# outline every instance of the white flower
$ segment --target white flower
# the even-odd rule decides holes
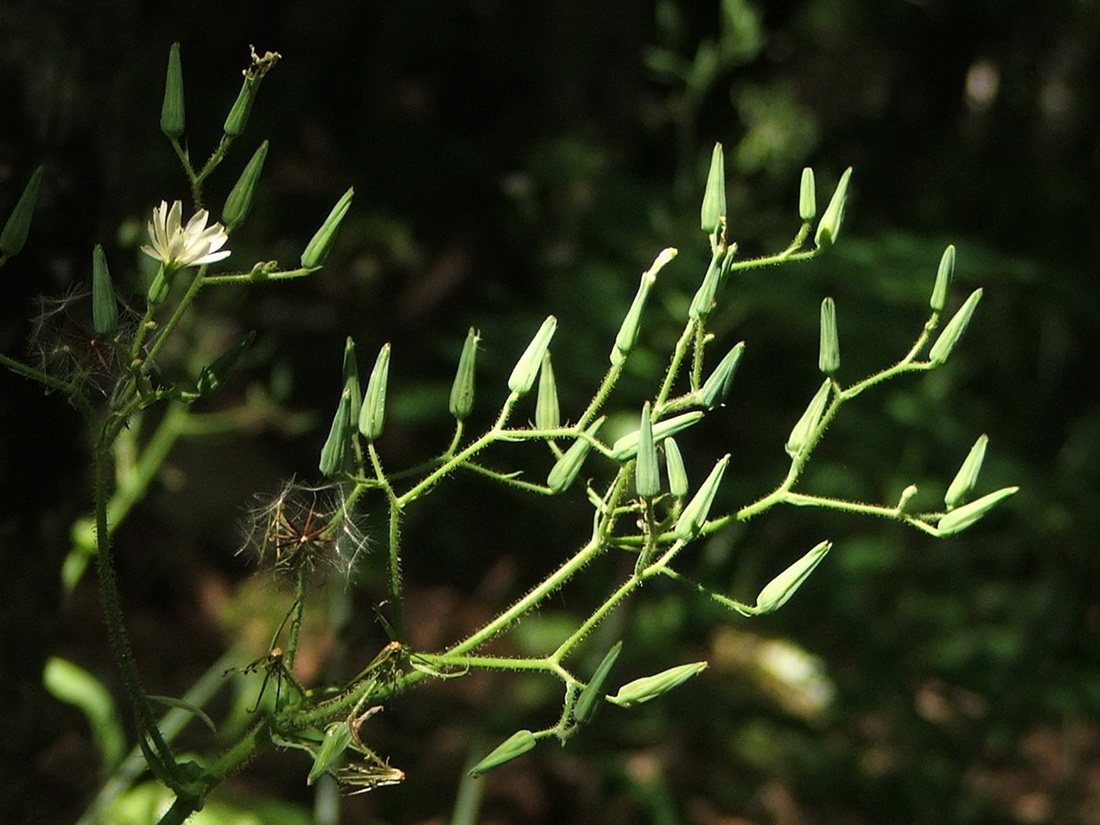
[[[221,250],[228,237],[222,224],[216,222],[207,228],[208,213],[206,209],[199,210],[189,221],[185,227],[181,225],[182,203],[177,200],[169,207],[165,201],[153,209],[153,219],[147,226],[152,246],[142,245],[141,250],[148,255],[162,262],[167,269],[173,270],[216,262],[229,256],[230,250]]]

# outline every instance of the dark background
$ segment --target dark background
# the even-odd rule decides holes
[[[62,295],[88,280],[91,245],[104,243],[123,294],[135,294],[136,238],[153,204],[188,194],[175,159],[157,127],[168,45],[181,42],[192,153],[211,151],[253,45],[285,57],[263,84],[247,130],[207,193],[214,212],[260,139],[272,144],[254,215],[233,239],[234,261],[293,260],[343,189],[354,184],[357,197],[328,268],[310,281],[204,297],[200,312],[214,343],[255,327],[262,344],[222,404],[241,400],[249,384],[281,383],[286,410],[240,436],[184,440],[148,500],[119,532],[119,567],[139,658],[152,692],[179,695],[246,627],[253,577],[234,527],[253,495],[294,474],[309,482],[339,389],[343,339],[355,336],[364,370],[383,341],[393,342],[393,402],[383,449],[391,466],[411,464],[447,442],[446,392],[465,330],[475,324],[484,337],[478,421],[488,421],[513,358],[545,314],[559,315],[554,358],[566,415],[584,405],[641,271],[664,245],[680,247],[680,259],[663,274],[647,345],[619,400],[629,410],[649,390],[706,259],[696,211],[712,143],[726,144],[731,234],[747,255],[781,248],[795,229],[799,170],[814,166],[822,202],[846,165],[856,168],[842,242],[819,262],[760,272],[731,286],[717,331],[723,345],[749,341],[730,404],[684,445],[695,476],[726,450],[735,454],[721,504],[736,506],[771,488],[786,468],[780,444],[816,384],[817,306],[824,294],[837,299],[846,381],[900,358],[920,328],[940,252],[949,241],[959,248],[954,307],[977,285],[986,293],[963,348],[944,371],[890,385],[860,401],[830,430],[805,489],[884,503],[914,482],[931,508],[979,432],[991,436],[981,491],[1020,483],[1020,495],[963,537],[941,542],[892,526],[810,511],[778,511],[685,557],[687,572],[744,598],[797,554],[828,535],[837,547],[796,599],[777,616],[749,624],[654,587],[615,629],[627,636],[621,678],[707,657],[712,669],[683,690],[633,714],[608,711],[566,750],[543,749],[487,779],[484,822],[1100,823],[1100,688],[1096,484],[1100,421],[1096,404],[1100,6],[1090,2],[810,0],[745,4],[556,0],[497,2],[46,3],[8,0],[0,6],[0,215],[7,215],[35,166],[47,166],[29,246],[0,272],[0,346],[11,355],[27,351],[37,294]],[[42,659],[54,653],[77,661],[113,687],[92,575],[67,597],[57,582],[70,522],[88,508],[87,448],[77,415],[60,399],[0,375],[0,558],[3,804],[15,822],[71,822],[96,788],[96,760],[79,715],[40,693]],[[517,595],[584,535],[589,512],[455,484],[437,491],[407,527],[409,612],[425,645],[440,646]],[[407,783],[348,802],[348,821],[446,821],[469,747],[556,719],[557,688],[507,678],[459,680],[402,698],[379,723],[380,749],[410,774]],[[823,714],[800,712],[789,687],[762,674],[760,645],[780,639],[819,658],[836,697]],[[247,806],[272,796],[308,805],[300,757],[264,758],[220,793]],[[380,596],[372,556],[354,592],[356,642],[369,652],[385,642],[370,610]],[[529,643],[582,612],[605,587],[594,577],[531,623]]]

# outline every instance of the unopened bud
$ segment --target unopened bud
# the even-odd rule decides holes
[[[960,309],[948,322],[932,347],[929,354],[929,360],[936,365],[944,364],[965,331],[982,296],[982,289],[979,288],[972,293]]]
[[[469,775],[474,778],[479,777],[491,770],[524,754],[533,749],[537,741],[530,730],[520,730],[507,739],[480,761],[470,770]]]
[[[591,720],[598,706],[599,699],[604,695],[603,689],[611,673],[622,648],[621,640],[613,646],[604,657],[588,684],[581,690],[574,708],[573,715],[578,723],[584,723]]]
[[[33,216],[40,181],[45,167],[39,166],[33,173],[0,233],[0,257],[7,258],[17,255],[22,249],[28,236]]]
[[[693,425],[703,417],[703,413],[699,410],[685,413],[660,421],[653,425],[652,433],[655,444],[659,444],[666,438],[676,434]],[[613,459],[623,463],[637,455],[640,433],[636,430],[621,437],[612,445],[610,454]]]
[[[479,334],[472,326],[468,332],[460,355],[459,362],[452,388],[449,401],[449,410],[457,421],[463,421],[471,412],[474,400],[477,346],[479,341]]]
[[[853,169],[849,167],[843,174],[819,223],[815,236],[815,245],[822,248],[830,247],[837,239],[843,218],[849,182]]]
[[[831,297],[827,297],[822,301],[820,313],[820,332],[819,369],[823,374],[832,377],[839,368],[840,360],[839,338],[837,327],[835,303]]]
[[[696,536],[706,522],[715,497],[725,471],[730,459],[730,454],[726,453],[715,465],[709,475],[683,510],[674,527],[673,531],[678,539],[686,541]]]
[[[370,376],[358,420],[358,427],[360,432],[368,442],[373,442],[381,435],[384,423],[390,354],[390,344],[386,343],[380,349]]]
[[[660,270],[678,254],[676,248],[666,248],[658,255],[650,269],[643,273],[637,292],[621,325],[610,358],[613,364],[619,363],[633,349],[639,333],[642,313],[646,300]]]
[[[268,141],[264,140],[261,144],[248,163],[227,198],[222,213],[223,220],[227,233],[244,221],[250,211],[256,186],[268,151]]]
[[[556,330],[557,319],[553,316],[548,316],[544,321],[513,368],[508,381],[509,390],[520,395],[526,394],[531,388],[541,366],[543,354],[546,350]]]
[[[587,438],[578,437],[574,442],[557,461],[547,477],[547,485],[553,494],[558,494],[568,489],[578,476],[584,461],[592,445]],[[586,431],[586,436],[594,437],[606,418],[600,417],[593,422]]]
[[[342,368],[342,374],[345,386],[349,388],[351,399],[351,406],[349,412],[351,421],[358,422],[361,408],[362,393],[359,376],[359,371],[355,344],[350,335],[346,340]]]
[[[608,701],[624,707],[630,707],[649,701],[670,691],[705,670],[708,664],[705,660],[671,668],[654,675],[637,679],[622,686],[615,696],[608,697]]]
[[[354,194],[354,188],[349,188],[336,204],[320,228],[310,241],[301,257],[302,268],[313,269],[322,266],[334,242],[337,231],[347,212]]]
[[[698,392],[698,397],[701,404],[710,410],[723,403],[727,396],[746,344],[742,341],[735,345],[726,355],[705,382]]]
[[[793,458],[799,455],[814,437],[827,404],[832,380],[826,378],[806,409],[792,430],[785,447],[786,452]]]
[[[830,541],[822,541],[771,581],[760,592],[756,601],[756,610],[758,614],[770,613],[782,607],[810,575],[833,545]]]
[[[952,510],[963,502],[975,486],[984,458],[988,441],[987,435],[983,434],[975,442],[947,490],[944,501],[948,510]]]
[[[97,244],[93,251],[93,273],[92,296],[93,327],[97,335],[109,337],[116,333],[118,322],[118,311],[117,300],[102,246]]]
[[[539,376],[539,383],[536,402],[535,424],[538,429],[552,429],[560,426],[560,411],[553,368],[552,368],[550,352],[547,348],[543,353]]]
[[[961,532],[982,518],[986,513],[1003,500],[1015,494],[1019,488],[1015,486],[1003,488],[988,494],[972,502],[957,507],[940,518],[937,527],[939,536],[946,536]]]
[[[640,420],[639,435],[639,443],[635,471],[635,486],[638,496],[645,498],[652,498],[660,493],[660,479],[656,448],[653,436],[653,428],[650,402],[646,401],[643,407]]]
[[[806,223],[813,221],[817,213],[816,191],[814,174],[811,168],[807,167],[803,169],[800,185],[799,214],[802,221]]]
[[[161,131],[170,138],[177,139],[183,134],[185,126],[185,118],[184,95],[180,54],[180,46],[178,42],[171,45],[169,55],[160,123]]]
[[[701,209],[701,229],[709,234],[714,234],[727,212],[726,205],[724,158],[723,150],[720,143],[716,143],[712,152],[705,191]]]
[[[939,264],[933,292],[930,299],[930,307],[935,312],[940,314],[946,306],[947,298],[952,279],[955,263],[956,254],[954,245],[948,245],[944,251]]]
[[[202,368],[197,381],[197,391],[204,395],[217,391],[224,384],[236,369],[244,353],[255,339],[256,331],[250,331],[240,340],[220,355],[209,365]]]
[[[671,494],[676,498],[681,500],[686,497],[689,489],[686,471],[681,452],[674,438],[666,438],[663,444],[665,453],[667,475]]]
[[[345,386],[332,422],[328,436],[322,449],[319,468],[324,476],[329,477],[337,475],[343,468],[347,444],[351,425],[350,412],[351,403],[349,387]]]
[[[689,316],[694,319],[705,319],[714,308],[718,289],[721,283],[726,259],[733,255],[737,245],[732,245],[728,247],[719,247],[715,249],[702,283],[695,294],[689,309]]]

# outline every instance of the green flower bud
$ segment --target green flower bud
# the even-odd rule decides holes
[[[474,397],[477,347],[479,340],[479,333],[471,326],[468,333],[462,349],[456,374],[452,387],[449,402],[449,410],[457,421],[463,421],[471,413]]]
[[[390,344],[386,343],[380,349],[370,376],[358,420],[358,427],[360,432],[368,442],[372,442],[380,436],[383,429],[390,357]]]
[[[647,401],[643,406],[640,422],[639,435],[639,443],[635,471],[635,487],[638,495],[643,498],[652,498],[660,493],[660,479],[656,448],[653,436],[653,428],[651,416],[651,404]]]
[[[243,338],[220,355],[209,365],[202,368],[198,377],[196,389],[200,394],[205,395],[216,391],[225,383],[237,367],[243,354],[255,339],[256,331],[250,331]]]
[[[709,410],[723,403],[727,396],[746,344],[742,341],[735,345],[726,355],[705,382],[698,392],[699,402]]]
[[[948,245],[944,251],[938,269],[933,292],[930,301],[930,308],[937,313],[942,312],[945,307],[955,265],[956,254],[954,245]]]
[[[785,447],[787,453],[794,459],[809,444],[815,433],[826,408],[831,386],[831,380],[826,378],[806,409],[792,430]]]
[[[261,144],[248,163],[227,198],[223,210],[222,216],[227,232],[243,222],[251,208],[255,188],[268,152],[268,141],[264,140]]]
[[[352,738],[349,724],[345,721],[330,724],[326,727],[321,746],[314,756],[314,761],[307,778],[307,785],[311,785],[327,771],[335,765],[349,745]]]
[[[557,461],[547,477],[547,485],[553,494],[558,494],[568,489],[578,476],[584,461],[592,445],[588,439],[578,437],[574,442]],[[589,437],[594,437],[606,418],[600,417],[590,425],[586,432]]]
[[[904,512],[910,500],[917,494],[918,490],[917,486],[910,484],[904,489],[899,497],[897,508],[898,512]]]
[[[1015,494],[1019,490],[1017,486],[999,489],[972,502],[957,507],[940,518],[937,527],[939,536],[943,537],[961,532],[982,518],[986,513],[1003,500]]]
[[[334,242],[337,231],[347,212],[354,194],[354,187],[347,190],[334,207],[320,228],[310,241],[301,257],[301,264],[303,268],[314,269],[322,266]]]
[[[322,450],[319,466],[320,472],[328,478],[337,475],[343,468],[351,422],[350,415],[351,400],[350,393],[350,388],[345,385],[327,438]]]
[[[731,245],[730,247],[719,247],[714,250],[712,258],[702,283],[694,296],[689,309],[689,316],[694,319],[705,319],[714,308],[718,289],[722,279],[724,263],[727,257],[732,255],[736,247]]]
[[[700,410],[685,413],[660,421],[653,425],[652,433],[654,442],[658,444],[668,437],[674,435],[691,426],[701,419],[704,415]],[[612,446],[610,452],[611,458],[620,462],[624,462],[632,458],[637,454],[640,435],[640,431],[634,431],[619,438]]]
[[[709,234],[714,234],[718,228],[727,211],[726,204],[724,161],[723,149],[720,143],[716,143],[713,149],[701,211],[701,229]]]
[[[983,434],[977,439],[950,485],[945,496],[944,501],[948,510],[952,510],[964,501],[976,483],[984,458],[988,441],[987,435]]]
[[[249,116],[254,96],[254,82],[246,78],[232,107],[224,123],[223,131],[226,136],[234,138],[243,133]]]
[[[820,333],[819,366],[820,371],[831,378],[839,368],[840,361],[839,340],[837,327],[835,303],[831,297],[827,297],[822,301],[820,313]]]
[[[118,322],[118,309],[116,297],[102,246],[97,244],[93,251],[93,274],[92,299],[93,327],[97,335],[109,337],[116,333]]]
[[[617,364],[632,350],[636,342],[640,328],[641,315],[650,290],[655,282],[658,272],[679,253],[675,248],[666,248],[658,255],[650,269],[643,273],[638,290],[616,336],[615,347],[610,356],[611,364]]]
[[[45,167],[39,166],[34,172],[0,233],[0,258],[5,259],[17,255],[22,249],[28,236],[33,216],[40,181]]]
[[[841,226],[852,169],[850,166],[843,174],[826,209],[819,223],[815,236],[815,245],[821,248],[826,248],[835,243]]]
[[[579,723],[586,723],[592,719],[598,706],[598,701],[604,695],[603,688],[611,673],[622,648],[622,641],[615,644],[607,653],[596,670],[592,678],[579,694],[573,713],[575,720]]]
[[[756,600],[756,613],[761,614],[771,613],[783,606],[809,576],[831,548],[832,543],[826,540],[819,543],[805,555],[769,582],[760,592]]]
[[[159,267],[147,291],[147,301],[151,307],[156,307],[163,303],[167,297],[170,290],[169,273],[168,267],[162,263]]]
[[[707,518],[723,476],[730,459],[730,454],[726,453],[715,465],[711,472],[690,501],[684,508],[673,529],[674,533],[678,539],[686,541],[696,536],[706,522]]]
[[[539,384],[536,403],[535,424],[538,429],[552,429],[560,426],[560,411],[554,375],[549,350],[545,350],[543,354],[539,377]]]
[[[184,95],[180,54],[180,43],[172,43],[170,49],[160,123],[161,130],[168,138],[177,139],[184,133],[185,121]]]
[[[664,442],[664,446],[666,462],[666,470],[669,482],[669,488],[672,495],[676,498],[682,500],[687,494],[689,488],[687,475],[680,449],[673,438],[667,438]]]
[[[355,343],[350,336],[346,340],[342,368],[342,373],[345,386],[349,388],[351,399],[351,405],[349,410],[350,420],[358,422],[361,411],[361,389]]]
[[[648,701],[664,694],[705,670],[708,664],[705,660],[671,668],[654,675],[637,679],[622,686],[614,697],[608,697],[608,701],[624,707],[631,707]]]
[[[944,364],[965,331],[982,296],[982,289],[979,288],[972,293],[961,308],[948,322],[932,347],[929,354],[929,360],[936,365]]]
[[[802,221],[806,223],[813,221],[816,216],[817,210],[815,179],[812,168],[807,167],[803,169],[800,185],[799,214]]]
[[[511,372],[508,382],[510,391],[522,395],[526,394],[531,388],[538,373],[542,361],[542,357],[550,342],[556,330],[557,322],[555,316],[548,316],[544,321]]]
[[[534,748],[537,741],[530,730],[520,730],[507,739],[485,757],[470,770],[469,775],[476,778],[481,776],[493,769],[526,753]]]

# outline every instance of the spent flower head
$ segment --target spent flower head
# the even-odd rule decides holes
[[[146,254],[162,263],[166,269],[173,270],[216,262],[230,256],[230,250],[221,248],[229,238],[221,223],[216,222],[207,227],[209,212],[200,208],[184,227],[181,220],[182,204],[177,199],[170,207],[165,200],[153,210],[153,219],[147,226],[152,246],[144,245],[140,248]]]

